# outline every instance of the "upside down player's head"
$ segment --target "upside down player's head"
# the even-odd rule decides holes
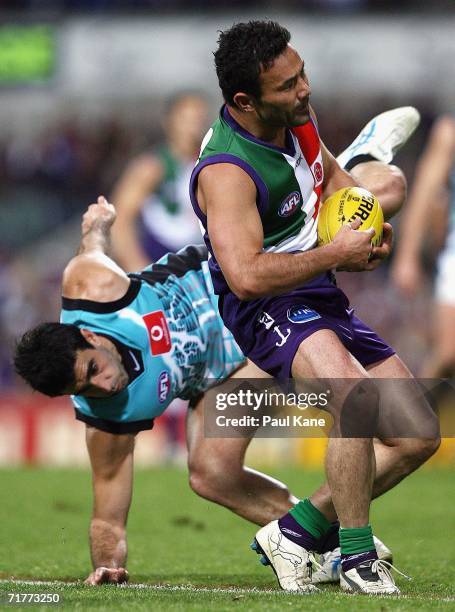
[[[289,45],[290,34],[287,29],[272,21],[252,21],[236,24],[231,28],[220,33],[217,50],[214,54],[216,69],[220,87],[227,104],[244,113],[253,113],[262,123],[271,127],[290,127],[305,124],[309,119],[309,97],[311,92],[305,72],[303,62],[298,53]]]
[[[79,329],[76,325],[55,323],[43,323],[25,333],[17,344],[15,352],[14,363],[17,373],[34,389],[50,396],[70,394],[81,395],[88,397],[108,397],[122,390],[128,383],[128,377],[120,356],[113,343],[107,339],[87,329]]]

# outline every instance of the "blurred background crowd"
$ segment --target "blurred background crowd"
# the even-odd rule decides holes
[[[216,85],[211,54],[216,45],[217,30],[248,18],[274,17],[291,29],[294,43],[306,61],[323,140],[334,153],[341,152],[373,115],[398,105],[414,104],[422,114],[421,127],[396,160],[412,184],[416,162],[436,116],[454,109],[455,93],[453,74],[455,10],[453,0],[418,1],[366,0],[231,0],[228,14],[214,0],[5,0],[1,3],[0,48],[0,382],[3,392],[22,388],[11,367],[11,348],[18,335],[40,321],[58,318],[62,267],[77,249],[81,212],[101,194],[112,197],[119,179],[132,159],[140,153],[152,153],[165,137],[165,117],[170,97],[183,90],[194,90],[208,102],[206,130],[222,103]],[[361,316],[398,350],[414,371],[418,371],[428,345],[434,258],[444,239],[444,210],[430,220],[425,253],[426,281],[412,300],[404,298],[388,279],[390,261],[373,274],[342,274],[338,278]],[[399,239],[399,218],[393,222]]]

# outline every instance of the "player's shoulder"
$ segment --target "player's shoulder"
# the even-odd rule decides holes
[[[117,300],[123,297],[129,288],[130,280],[123,270],[107,256],[99,253],[95,254],[88,253],[75,256],[67,265],[64,271],[62,281],[62,295],[71,299],[82,299],[103,302],[109,302]]]
[[[223,201],[237,199],[241,193],[244,199],[250,196],[252,200],[255,200],[256,188],[254,181],[245,169],[234,163],[216,163],[207,166],[202,169],[198,177],[199,196],[207,197],[216,196],[216,200]]]

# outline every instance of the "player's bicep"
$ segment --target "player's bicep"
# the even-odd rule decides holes
[[[79,254],[70,261],[64,270],[62,282],[62,292],[65,297],[75,299],[84,299],[103,302],[113,301],[122,298],[128,289],[130,281],[125,272],[109,257],[103,253],[94,252],[85,254]]]
[[[92,427],[86,427],[86,441],[92,469],[94,504],[93,516],[98,519],[125,524],[132,496],[133,472],[134,434],[117,435],[104,432]]]
[[[235,292],[253,259],[262,252],[263,244],[263,231],[261,221],[256,204],[257,190],[254,182],[244,170],[232,164],[217,164],[208,167],[203,170],[199,179],[199,194],[203,199],[207,216],[208,231],[213,249],[218,262],[229,285]]]

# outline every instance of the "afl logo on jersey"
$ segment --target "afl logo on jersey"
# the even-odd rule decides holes
[[[278,213],[280,217],[287,217],[295,213],[299,207],[301,200],[301,196],[299,192],[295,191],[286,197],[279,207]]]
[[[287,319],[293,323],[304,323],[321,318],[321,316],[315,311],[304,305],[296,305],[288,309],[287,314]]]
[[[170,377],[168,371],[162,371],[159,376],[158,381],[158,395],[160,403],[164,403],[168,397],[171,388]]]
[[[151,351],[153,355],[158,355],[170,352],[172,344],[169,330],[165,316],[163,311],[154,311],[143,316],[143,320],[147,329],[148,333]]]

